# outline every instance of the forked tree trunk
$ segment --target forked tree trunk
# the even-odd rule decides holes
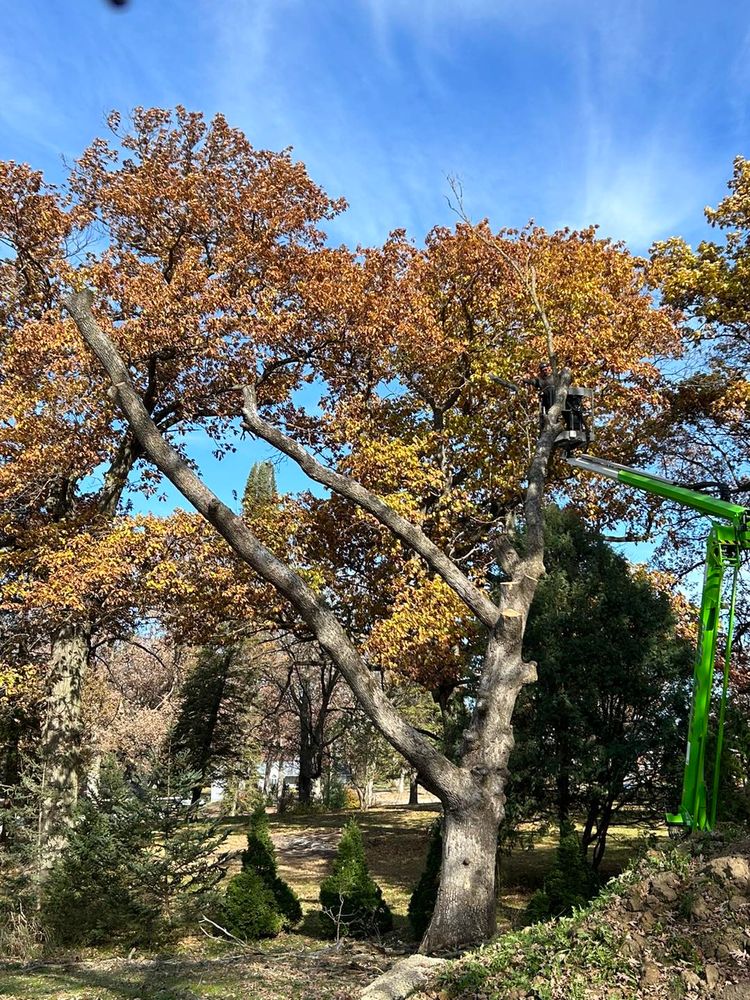
[[[499,821],[499,811],[496,803],[484,802],[476,806],[454,811],[445,811],[443,825],[443,849],[439,889],[431,922],[420,947],[420,952],[429,953],[448,946],[452,949],[484,940],[495,933],[496,913],[496,869],[495,862]]]
[[[73,819],[78,797],[81,725],[81,701],[83,684],[89,657],[89,637],[86,628],[71,625],[62,627],[53,638],[51,654],[51,675],[41,745],[43,767],[42,794],[39,829],[40,856],[43,869],[50,867],[64,847]]]
[[[373,515],[390,533],[424,561],[453,590],[490,634],[474,710],[464,737],[459,765],[452,762],[404,717],[376,683],[372,670],[333,611],[293,568],[268,550],[245,522],[218,498],[198,477],[157,427],[134,385],[125,360],[97,322],[92,311],[93,294],[86,289],[70,294],[64,302],[85,341],[98,357],[112,381],[116,401],[123,410],[143,450],[190,503],[221,534],[237,555],[291,603],[320,645],[335,664],[374,725],[421,776],[422,785],[440,798],[446,811],[441,882],[433,918],[420,950],[427,952],[487,938],[494,932],[496,838],[503,807],[508,755],[512,746],[511,714],[520,688],[536,679],[534,664],[523,664],[521,654],[525,622],[543,567],[544,540],[542,510],[548,464],[560,426],[571,376],[569,371],[558,369],[554,353],[553,330],[536,290],[536,273],[529,264],[529,272],[520,274],[545,330],[554,379],[554,399],[546,412],[526,477],[524,512],[526,531],[523,553],[514,545],[509,532],[495,539],[496,559],[506,578],[498,603],[474,583],[422,530],[361,485],[327,466],[259,414],[254,384],[243,387],[243,426],[290,457],[314,480]]]

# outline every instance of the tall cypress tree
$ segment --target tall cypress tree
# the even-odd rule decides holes
[[[277,492],[274,465],[269,461],[261,461],[253,465],[248,476],[242,500],[242,512],[245,517],[250,517],[259,513],[268,504],[278,496]]]
[[[172,750],[183,754],[188,765],[201,779],[193,792],[194,802],[200,797],[201,787],[207,780],[217,777],[244,777],[250,762],[249,755],[253,745],[248,728],[248,713],[251,702],[249,691],[253,675],[252,662],[246,649],[232,644],[201,648],[195,667],[182,685],[180,710],[171,734]]]

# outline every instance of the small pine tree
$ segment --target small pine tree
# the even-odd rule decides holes
[[[229,880],[223,904],[223,921],[226,929],[236,936],[246,940],[254,940],[259,938],[276,936],[282,928],[283,918],[278,909],[274,895],[259,874],[250,869],[242,871]]]
[[[534,894],[527,908],[526,915],[529,921],[533,923],[568,914],[575,908],[583,906],[596,895],[600,887],[600,882],[596,873],[588,863],[582,852],[578,836],[572,824],[565,824],[562,828],[554,867],[544,880],[543,887]]]
[[[408,918],[415,936],[420,939],[424,936],[434,911],[440,880],[440,872],[442,856],[442,820],[438,819],[431,825],[425,867],[411,896],[408,908]]]
[[[152,770],[147,783],[138,789],[143,819],[150,829],[151,844],[144,856],[134,859],[141,862],[142,897],[159,910],[162,925],[165,930],[196,920],[205,906],[214,902],[217,885],[225,877],[225,867],[218,851],[230,831],[221,828],[220,821],[202,818],[191,802],[191,793],[197,778],[197,773],[184,767],[184,760],[178,757],[165,759]]]
[[[302,917],[302,911],[299,899],[292,889],[278,874],[275,849],[269,835],[267,819],[264,809],[260,807],[252,814],[247,839],[247,847],[242,856],[242,871],[252,871],[256,873],[271,892],[277,908],[283,919],[284,928],[289,929],[299,923]]]
[[[189,805],[191,785],[195,782],[195,772],[183,771],[172,761],[158,765],[132,785],[125,782],[117,766],[111,760],[103,766],[97,795],[81,802],[78,818],[65,852],[52,869],[45,884],[42,911],[44,924],[55,939],[65,944],[94,944],[119,939],[135,943],[153,943],[194,920],[201,911],[214,905],[216,886],[225,873],[217,849],[226,837],[215,822],[198,820]]]
[[[130,811],[131,799],[120,774],[111,762],[102,767],[97,797],[80,802],[76,825],[69,838],[64,853],[51,870],[45,882],[42,900],[42,919],[46,930],[56,942],[64,945],[105,943],[119,938],[132,942],[151,937],[159,915],[158,908],[140,898],[137,877],[133,878],[133,867],[138,867],[149,846],[149,824],[140,822],[142,815],[140,808]]]
[[[320,898],[322,909],[321,920],[323,932],[327,936],[363,938],[375,934],[382,934],[392,929],[392,913],[382,897],[382,891],[370,875],[366,861],[361,833],[357,824],[352,820],[344,828],[331,874],[321,885]]]

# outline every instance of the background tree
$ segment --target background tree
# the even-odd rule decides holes
[[[658,588],[644,571],[632,567],[571,511],[549,506],[545,512],[546,559],[547,573],[539,585],[529,618],[525,639],[526,654],[538,663],[538,682],[523,693],[516,720],[517,748],[511,760],[511,790],[534,791],[538,805],[552,801],[562,830],[580,810],[585,818],[580,845],[597,869],[604,853],[609,826],[624,806],[637,802],[661,812],[672,806],[680,786],[694,650],[692,642],[676,633],[676,617],[668,595]]]
[[[706,219],[722,238],[702,241],[695,249],[678,237],[657,243],[652,249],[652,274],[663,298],[685,313],[688,350],[684,364],[671,375],[672,386],[658,431],[666,465],[685,482],[699,482],[715,490],[719,480],[740,504],[746,502],[750,489],[750,374],[750,293],[746,279],[750,262],[750,160],[736,157],[728,195],[716,208],[705,209]],[[684,576],[701,560],[706,521],[683,514],[672,519],[660,556]],[[739,621],[740,631],[747,625],[744,612]]]
[[[95,789],[101,761],[112,756],[128,775],[147,766],[158,756],[169,751],[169,736],[177,716],[181,686],[189,669],[192,653],[188,648],[174,644],[168,635],[138,634],[94,649],[93,667],[84,690],[82,709],[83,728],[82,753],[87,789]]]
[[[275,471],[272,463],[268,461],[254,463],[248,476],[243,494],[242,505],[243,515],[250,517],[257,516],[263,507],[273,502],[277,495],[275,475]]]
[[[174,726],[168,736],[173,753],[181,754],[187,765],[199,778],[192,792],[193,801],[197,802],[207,781],[220,780],[237,790],[240,782],[254,775],[259,748],[253,735],[252,702],[256,678],[250,640],[242,646],[222,645],[202,648],[197,655],[194,666],[183,682]]]
[[[271,668],[266,677],[266,694],[272,697],[274,705],[266,707],[278,718],[283,715],[290,717],[286,733],[294,733],[293,751],[298,763],[298,795],[300,803],[309,804],[312,800],[315,783],[320,782],[327,752],[340,735],[341,727],[337,724],[347,700],[343,694],[340,671],[315,641],[300,639],[293,634],[280,632],[271,640],[277,655],[265,659]]]
[[[70,822],[78,788],[81,696],[103,592],[119,598],[113,581],[125,579],[132,562],[117,536],[110,545],[108,526],[121,505],[125,484],[141,453],[127,426],[116,419],[99,370],[77,356],[59,309],[59,295],[74,262],[102,226],[112,240],[99,262],[116,284],[129,272],[132,292],[139,283],[156,310],[175,308],[173,318],[190,339],[191,317],[211,309],[209,299],[223,286],[225,301],[244,302],[245,315],[274,309],[275,300],[287,302],[288,336],[293,336],[295,294],[290,292],[309,249],[320,241],[314,223],[336,209],[286,156],[255,152],[217,118],[202,152],[203,165],[187,184],[180,163],[204,127],[180,108],[178,129],[139,173],[126,165],[116,180],[107,174],[108,152],[95,143],[74,168],[63,193],[45,184],[39,173],[13,162],[0,165],[0,238],[7,251],[0,261],[0,349],[3,374],[0,384],[0,480],[2,557],[10,563],[2,570],[25,586],[38,580],[50,593],[25,596],[50,640],[48,701],[42,735],[46,793],[42,827],[52,857],[62,844],[61,833]],[[173,432],[199,410],[217,432],[225,415],[216,402],[227,389],[215,382],[221,366],[212,348],[195,353],[195,341],[186,351],[202,371],[192,388],[180,378],[173,344],[155,335],[148,309],[140,317],[136,353],[145,366],[146,407],[162,430]],[[128,202],[133,179],[145,195],[148,176],[150,192],[134,217],[118,216],[118,206]],[[135,112],[143,135],[165,120],[163,113]],[[111,291],[124,315],[130,311],[125,285]],[[235,241],[233,264],[222,255],[228,226]],[[215,181],[232,177],[233,197],[220,196]],[[202,296],[189,291],[190,275],[205,277]],[[6,592],[5,601],[18,603],[23,595]],[[189,141],[181,152],[177,131]],[[111,128],[119,129],[119,116],[112,116]],[[281,338],[281,322],[275,323],[274,335]],[[165,191],[176,214],[162,201]],[[147,472],[142,486],[154,485]],[[273,276],[274,262],[285,265]],[[282,288],[281,273],[292,283]]]

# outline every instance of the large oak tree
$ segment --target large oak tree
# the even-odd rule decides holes
[[[440,895],[422,948],[453,947],[493,933],[495,916],[494,856],[513,735],[511,717],[519,689],[535,678],[535,665],[521,658],[527,614],[544,567],[542,511],[545,490],[579,489],[552,454],[571,377],[597,388],[604,401],[599,449],[622,460],[638,455],[640,423],[659,405],[660,374],[654,360],[680,349],[671,313],[651,302],[645,263],[592,231],[547,233],[538,228],[493,232],[486,223],[435,229],[421,248],[395,232],[383,247],[354,250],[328,247],[319,225],[343,206],[327,197],[288,155],[259,152],[219,117],[210,122],[180,110],[136,112],[127,131],[113,118],[114,139],[96,141],[80,158],[70,180],[71,206],[56,197],[56,209],[97,232],[86,254],[59,265],[49,279],[57,292],[44,320],[83,342],[74,354],[86,368],[96,359],[111,381],[113,399],[142,455],[173,483],[243,561],[287,600],[350,686],[366,714],[444,804],[445,826]],[[221,449],[232,447],[241,428],[278,449],[331,494],[309,508],[343,545],[325,579],[292,544],[264,544],[263,534],[221,502],[182,454],[174,426],[203,426]],[[447,669],[483,634],[476,695],[456,758],[451,761],[388,700],[378,677],[389,633],[400,645],[399,669],[429,687],[433,669]],[[555,397],[542,422],[528,379],[543,358],[552,364]],[[312,412],[303,410],[297,390],[309,384],[319,394]],[[360,592],[369,614],[351,621],[351,594]],[[589,485],[580,489],[580,501],[594,508],[600,501]],[[490,596],[488,578],[502,579],[497,601]],[[387,600],[376,601],[374,582],[381,581]],[[60,295],[76,327],[62,318]]]

